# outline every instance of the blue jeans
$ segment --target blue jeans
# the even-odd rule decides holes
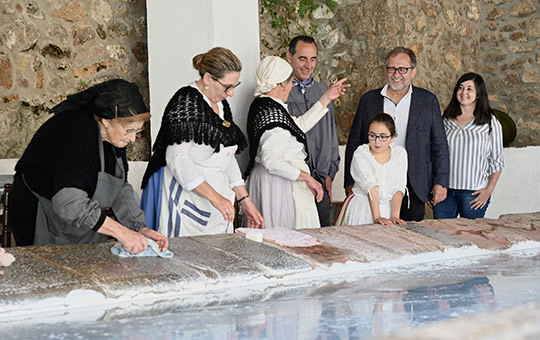
[[[456,218],[458,215],[463,218],[474,219],[484,217],[485,213],[490,202],[490,197],[485,206],[476,210],[471,209],[471,205],[469,202],[476,198],[476,195],[472,195],[473,190],[461,190],[447,189],[447,197],[444,201],[439,203],[433,208],[434,218],[437,219],[445,219]]]

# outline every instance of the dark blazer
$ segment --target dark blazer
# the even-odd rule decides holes
[[[449,154],[446,136],[444,130],[439,102],[434,94],[424,89],[413,86],[406,138],[406,148],[408,155],[408,182],[418,197],[425,202],[430,200],[433,184],[440,184],[447,187],[449,183]],[[345,153],[345,176],[344,183],[345,187],[354,183],[350,173],[350,169],[353,153],[359,145],[368,143],[368,120],[377,113],[383,112],[384,104],[384,98],[380,93],[382,88],[367,92],[362,96],[350,131]]]

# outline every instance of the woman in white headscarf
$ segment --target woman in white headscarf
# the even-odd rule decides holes
[[[330,102],[344,93],[349,85],[344,84],[345,78],[334,84],[330,88],[309,111],[299,117],[293,117],[288,113],[286,101],[292,86],[292,67],[284,60],[278,57],[272,56],[263,59],[256,70],[257,88],[255,92],[256,97],[250,107],[247,124],[247,128],[250,146],[250,160],[246,174],[250,176],[248,187],[253,202],[265,219],[265,228],[285,227],[290,229],[313,228],[320,227],[315,201],[321,201],[323,194],[322,187],[310,174],[306,161],[308,154],[305,133],[311,129],[328,111],[327,107]]]

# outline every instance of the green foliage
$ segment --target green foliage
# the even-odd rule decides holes
[[[317,34],[317,25],[311,22],[313,13],[317,8],[327,6],[327,12],[334,9],[337,5],[336,0],[260,0],[260,12],[261,16],[268,12],[271,27],[276,31],[278,37],[285,46],[292,37],[288,36],[292,33],[299,32],[304,35],[313,36]]]

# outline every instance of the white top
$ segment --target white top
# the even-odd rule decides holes
[[[498,120],[492,115],[491,124],[491,133],[489,133],[489,124],[476,125],[473,120],[464,126],[460,127],[452,121],[447,119],[443,120],[445,130],[448,142],[450,157],[450,167],[449,186],[451,189],[464,190],[476,190],[487,187],[490,175],[504,168],[503,149],[503,143],[502,126]]]
[[[384,105],[383,109],[385,113],[389,114],[394,120],[396,127],[397,136],[395,140],[394,139],[394,144],[404,147],[406,146],[407,126],[408,124],[409,115],[412,93],[412,87],[413,86],[409,85],[409,89],[407,93],[400,101],[397,105],[387,96],[388,84],[386,84],[381,91],[381,94],[384,98]]]
[[[390,160],[384,164],[378,163],[370,151],[369,144],[363,144],[357,148],[353,155],[351,166],[351,175],[354,180],[353,194],[358,195],[368,195],[370,189],[376,186],[378,186],[379,202],[391,201],[394,195],[397,191],[401,191],[405,194],[407,179],[407,152],[403,147],[395,145],[391,147],[391,153]]]
[[[291,162],[295,160],[304,160],[307,155],[304,149],[304,145],[297,140],[288,130],[277,127],[270,130],[265,131],[261,137],[255,161],[261,164],[271,174],[286,178],[293,181],[297,179],[300,174],[300,169],[294,166]],[[299,117],[292,117],[295,122],[304,133],[308,131],[328,112],[328,107],[323,107],[318,100],[315,105],[303,115]],[[287,105],[281,100],[269,97],[279,103],[287,110]]]
[[[166,152],[166,159],[167,165],[174,176],[185,190],[191,191],[205,181],[205,179],[198,169],[194,162],[195,161],[199,162],[208,159],[211,155],[215,153],[215,149],[209,145],[197,144],[192,141],[190,142],[183,142],[180,144],[174,144],[167,147]],[[232,188],[244,184],[239,166],[234,156],[232,160],[229,164],[225,171],[229,179],[229,187]],[[208,99],[199,89],[194,81],[188,85],[197,89],[203,96],[209,105],[211,105]],[[219,115],[223,120],[223,105],[220,101],[218,104]],[[223,149],[224,147],[221,143],[220,147]]]

